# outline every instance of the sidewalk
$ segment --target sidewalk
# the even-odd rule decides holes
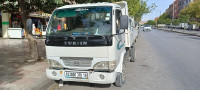
[[[46,61],[40,62],[34,62],[30,63],[25,61],[30,59],[30,54],[28,42],[26,39],[4,39],[0,38],[0,90],[43,90],[53,83],[53,81],[47,78],[45,72],[45,70],[48,66]],[[42,39],[38,39],[40,40],[37,40],[39,48],[39,55],[42,57],[46,58],[44,43],[44,40]]]
[[[196,36],[200,37],[200,31],[195,31],[187,30],[177,29],[173,29],[173,30],[170,28],[159,28],[159,30],[171,31],[174,32],[185,34]]]

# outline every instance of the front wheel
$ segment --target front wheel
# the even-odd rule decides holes
[[[118,73],[116,80],[114,84],[116,85],[114,86],[121,87],[124,85],[125,82],[125,80],[126,74],[125,76],[126,72],[126,61],[124,59],[122,66],[122,73]],[[126,59],[126,58],[125,57],[125,59]]]
[[[122,73],[120,73],[117,77],[117,78],[114,84],[115,84],[116,87],[122,87],[124,83],[124,82],[122,78]]]

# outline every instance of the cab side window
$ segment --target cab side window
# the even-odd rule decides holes
[[[122,14],[121,15],[121,10],[115,10],[115,14],[116,26],[116,33],[119,33],[120,27],[120,17]]]

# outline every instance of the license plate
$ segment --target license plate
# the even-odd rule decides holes
[[[68,78],[75,78],[84,79],[88,79],[88,73],[86,72],[65,72],[65,77]]]

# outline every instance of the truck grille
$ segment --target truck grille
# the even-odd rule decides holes
[[[61,58],[65,66],[78,67],[91,67],[91,65],[93,58],[89,58],[79,57],[61,57],[60,60]]]

